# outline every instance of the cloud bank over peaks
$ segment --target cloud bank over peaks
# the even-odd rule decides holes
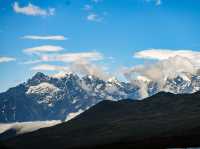
[[[182,77],[187,76],[192,77],[190,76],[195,75],[199,72],[200,66],[200,62],[199,60],[200,56],[200,52],[191,50],[181,50],[159,49],[147,49],[149,50],[144,50],[134,53],[134,58],[145,59],[143,60],[148,60],[147,63],[139,65],[134,66],[129,68],[125,68],[121,70],[122,73],[126,79],[127,80],[132,83],[136,84],[141,87],[140,88],[140,93],[143,97],[143,98],[148,96],[148,85],[152,82],[156,83],[157,84],[159,89],[162,90],[163,87],[168,79],[172,79],[177,77],[180,76]],[[155,61],[150,61],[152,60],[157,60]]]
[[[77,61],[79,62],[74,62],[64,66],[60,66],[47,64],[41,64],[31,67],[31,70],[36,71],[52,71],[57,73],[53,75],[55,75],[56,76],[61,74],[63,76],[64,74],[73,73],[78,74],[82,76],[89,75],[95,76],[101,79],[106,80],[109,78],[110,78],[110,74],[105,70],[103,66],[99,65],[98,64],[87,61]]]
[[[199,51],[187,50],[179,50],[163,49],[146,49],[148,50],[144,50],[134,53],[134,57],[137,58],[148,59],[163,60],[170,59],[168,58],[178,56],[183,57],[188,59],[195,65],[200,66],[200,53]]]
[[[134,74],[135,75],[139,75],[144,76],[150,79],[150,80],[162,82],[166,80],[167,78],[176,76],[178,73],[185,72],[189,72],[193,74],[196,73],[197,69],[191,60],[187,58],[179,56],[176,56],[172,57],[167,58],[169,59],[162,60],[152,64],[149,64],[141,65],[133,67],[124,73],[129,76],[128,78]]]
[[[82,75],[91,75],[96,76],[102,79],[108,79],[110,74],[106,71],[107,66],[106,68],[104,65],[98,64],[98,62],[104,60],[104,57],[102,53],[94,51],[90,51],[92,52],[85,52],[65,53],[60,53],[48,54],[44,54],[38,55],[38,59],[34,60],[27,61],[22,64],[38,64],[29,68],[34,71],[53,71],[57,73],[63,72],[61,73],[67,73],[71,72],[76,73]],[[55,62],[64,63],[61,65],[50,64],[48,63],[53,63]],[[39,51],[34,49],[35,50],[28,50],[28,52],[32,52]]]

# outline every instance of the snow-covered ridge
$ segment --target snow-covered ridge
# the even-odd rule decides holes
[[[26,93],[27,94],[38,94],[45,93],[43,94],[48,93],[54,93],[60,91],[58,90],[61,90],[52,84],[45,82],[43,82],[35,86],[30,86]]]
[[[121,86],[121,82],[115,77],[110,77],[112,78],[109,78],[107,82],[112,84],[113,83],[118,85]]]
[[[27,91],[26,92],[27,95],[30,96],[35,96],[32,98],[36,98],[37,103],[40,104],[45,104],[49,107],[51,107],[55,105],[53,104],[57,101],[62,100],[62,95],[60,94],[61,90],[62,89],[60,89],[54,85],[50,83],[46,82],[42,82],[37,85],[33,86],[29,86]]]

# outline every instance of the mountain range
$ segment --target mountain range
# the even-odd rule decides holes
[[[45,148],[52,149],[56,148],[63,149],[103,149],[112,148],[119,149],[124,148],[128,149],[137,148],[143,149],[150,148],[158,149],[169,148],[195,147],[200,146],[199,137],[200,139],[200,91],[192,94],[176,94],[161,92],[143,100],[122,100],[118,101],[104,100],[84,112],[71,120],[48,128],[43,128],[34,132],[23,134],[5,141],[4,142],[7,147],[13,149],[41,149]],[[11,130],[7,135],[13,133]]]
[[[183,93],[192,93],[198,91],[200,88],[200,75],[194,74],[196,75],[185,73],[179,74],[173,77],[167,77],[162,85],[158,81],[153,81],[141,76],[137,77],[134,81],[130,82],[124,82],[120,81],[113,77],[107,80],[103,80],[95,76],[88,75],[81,77],[75,74],[71,73],[65,74],[61,76],[49,76],[42,73],[38,72],[30,79],[28,81],[18,85],[18,86],[8,89],[6,92],[0,93],[0,122],[18,122],[33,121],[56,120],[61,120],[63,121],[68,120],[93,106],[103,100],[118,101],[122,99],[131,99],[133,100],[142,99],[145,97],[151,96],[161,91],[171,92],[176,94]]]

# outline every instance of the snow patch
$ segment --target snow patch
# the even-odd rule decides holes
[[[121,86],[121,84],[119,80],[118,81],[116,77],[112,77],[108,79],[108,83],[113,83],[118,85]]]
[[[26,93],[27,94],[38,94],[45,93],[43,94],[48,93],[54,93],[60,91],[60,89],[56,87],[52,84],[46,82],[42,82],[44,83],[41,83],[35,86],[30,86]]]

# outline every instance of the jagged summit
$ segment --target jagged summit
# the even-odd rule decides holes
[[[41,79],[48,78],[48,76],[41,72],[37,72],[32,78],[33,79]]]
[[[61,72],[57,73],[49,76],[53,78],[60,79],[65,78],[67,75],[72,74],[74,73],[72,72]]]

